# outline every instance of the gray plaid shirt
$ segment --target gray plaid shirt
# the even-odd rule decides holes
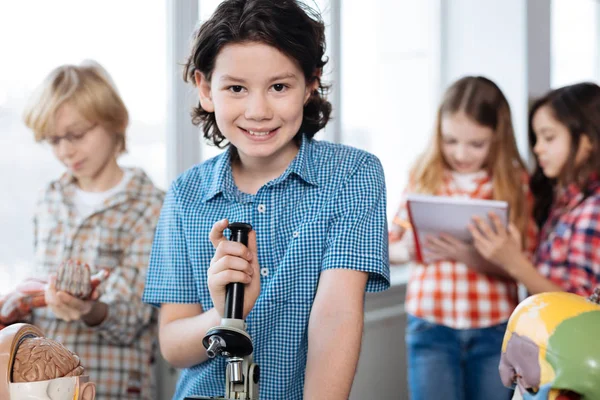
[[[156,315],[151,306],[142,303],[141,298],[144,288],[149,255],[164,195],[141,169],[131,169],[132,175],[125,189],[106,200],[100,210],[84,218],[79,215],[73,203],[76,187],[71,175],[65,174],[58,180],[50,183],[39,199],[34,219],[36,276],[45,276],[56,271],[61,262],[70,259],[79,260],[90,265],[93,272],[98,268],[109,268],[112,274],[100,287],[101,301],[109,305],[108,317],[99,326],[89,327],[80,321],[66,322],[55,318],[50,309],[36,309],[33,315],[33,323],[42,329],[46,336],[62,343],[79,356],[91,380],[97,384],[97,399],[154,399],[153,363],[156,352]]]

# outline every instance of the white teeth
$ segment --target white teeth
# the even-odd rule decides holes
[[[264,132],[254,131],[248,130],[248,131],[251,135],[258,136],[264,136],[268,135],[271,131],[262,131]]]

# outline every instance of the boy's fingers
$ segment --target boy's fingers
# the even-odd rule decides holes
[[[242,258],[248,261],[251,261],[252,255],[248,247],[240,243],[228,240],[222,240],[218,245],[215,252],[214,259],[217,260],[227,256],[234,256]]]
[[[248,248],[251,254],[252,259],[250,261],[254,271],[256,277],[258,275],[260,267],[259,266],[257,254],[258,254],[257,245],[256,232],[252,229],[249,234],[248,241]]]
[[[101,296],[100,292],[96,289],[95,289],[90,296],[89,299],[93,301],[97,301],[100,297]]]
[[[54,302],[56,298],[56,276],[54,275],[52,276],[51,276],[49,281],[46,287],[45,296],[47,303]]]
[[[218,273],[209,277],[210,281],[217,286],[224,287],[230,283],[242,283],[246,284],[251,282],[252,278],[247,274],[243,272],[234,270],[226,270]]]
[[[223,235],[224,230],[228,227],[228,219],[223,219],[216,222],[213,226],[209,235],[209,238],[215,249],[218,247],[220,242],[228,240]]]
[[[58,296],[60,301],[68,308],[77,309],[77,310],[81,310],[85,308],[85,303],[81,300],[74,297],[65,292],[58,292]]]
[[[214,275],[223,271],[228,270],[236,270],[251,273],[253,272],[253,268],[248,261],[238,257],[227,255],[212,263],[207,272],[209,274]]]
[[[48,283],[48,287],[54,290],[56,289],[57,276],[56,274],[52,274],[49,279]]]

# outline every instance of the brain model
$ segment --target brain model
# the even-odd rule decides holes
[[[12,372],[12,382],[34,382],[62,377],[77,376],[83,375],[84,369],[80,362],[79,357],[73,353],[60,343],[43,337],[34,337],[23,340],[19,346],[14,361]]]
[[[71,352],[61,344],[55,341],[44,337],[41,331],[34,326],[28,324],[16,323],[0,331],[0,399],[5,400],[94,400],[96,391],[94,383],[89,382],[89,377],[85,375],[78,356]]]

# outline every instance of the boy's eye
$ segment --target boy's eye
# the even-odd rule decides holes
[[[235,93],[241,93],[243,91],[243,87],[239,85],[234,85],[229,87],[229,90]]]
[[[273,84],[273,89],[277,92],[281,92],[286,89],[286,85],[282,84],[275,84],[274,86]]]

